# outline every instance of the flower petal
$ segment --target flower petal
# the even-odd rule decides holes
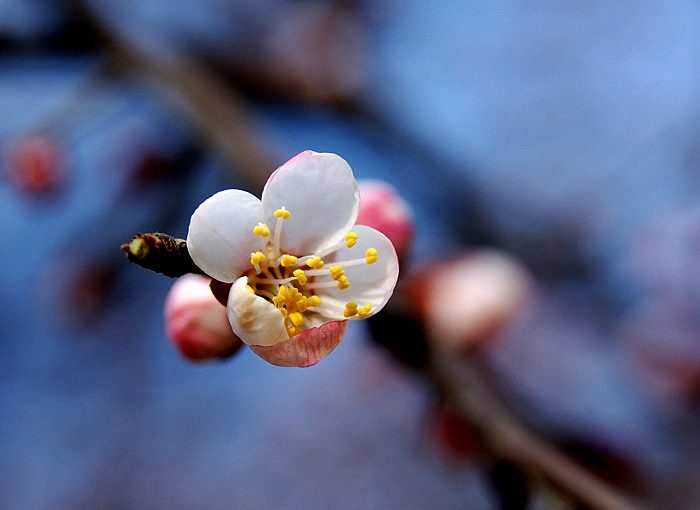
[[[256,345],[250,345],[250,349],[266,361],[274,365],[292,367],[307,367],[317,363],[335,349],[344,336],[347,326],[347,320],[329,322],[297,334],[283,342],[268,346]]]
[[[275,222],[274,211],[282,207],[290,211],[291,215],[289,219],[284,220],[281,236],[281,247],[285,252],[297,255],[305,255],[314,253],[332,245],[343,237],[353,226],[358,215],[360,199],[359,190],[351,169],[346,161],[335,154],[304,151],[286,162],[271,175],[262,194],[262,202],[268,224],[272,229]]]
[[[247,288],[248,278],[244,276],[235,281],[230,290],[227,308],[227,313],[232,330],[240,337],[243,342],[249,345],[256,345],[269,346],[285,341],[288,337],[282,315],[274,305],[263,298],[252,293]]]
[[[396,252],[390,240],[380,232],[370,227],[356,224],[353,230],[359,236],[355,244],[351,249],[345,246],[326,258],[326,267],[345,261],[365,257],[367,248],[375,248],[378,253],[377,261],[372,264],[365,264],[343,267],[351,287],[341,291],[336,287],[318,289],[317,293],[325,308],[341,309],[339,314],[330,314],[323,312],[327,316],[333,318],[342,318],[345,304],[349,302],[355,302],[361,307],[366,303],[370,303],[372,307],[369,317],[381,310],[392,295],[399,273],[399,266]],[[315,281],[324,282],[331,281],[328,277],[318,277]],[[313,281],[308,287],[313,290]]]
[[[194,212],[191,218],[187,238],[187,244],[190,255],[196,264],[208,275],[220,281],[230,283],[240,276],[250,265],[250,253],[259,249],[261,242],[253,233],[253,229],[258,223],[263,221],[263,210],[261,201],[251,194],[241,190],[224,190],[205,200]]]

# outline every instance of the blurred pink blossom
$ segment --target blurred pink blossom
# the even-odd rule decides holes
[[[530,275],[520,262],[511,256],[490,249],[483,249],[460,255],[457,259],[432,262],[412,274],[407,288],[414,306],[424,322],[431,339],[450,351],[466,352],[489,345],[501,330],[510,323],[522,308],[531,292],[532,283]]]
[[[412,211],[409,205],[389,183],[378,180],[367,179],[358,181],[361,199],[359,214],[357,221],[358,224],[369,226],[379,231],[389,238],[394,246],[400,259],[404,260],[410,249],[414,238],[414,224]]]

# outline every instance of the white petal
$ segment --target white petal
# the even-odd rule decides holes
[[[266,346],[273,345],[288,339],[283,317],[279,310],[271,303],[263,298],[252,293],[247,288],[248,280],[245,276],[238,279],[233,283],[229,295],[227,307],[227,313],[232,330],[240,337],[243,342],[249,345],[257,345]]]
[[[273,215],[274,211],[282,207],[290,211],[291,217],[283,222],[281,238],[281,246],[284,251],[298,256],[314,253],[332,245],[343,238],[354,224],[358,214],[360,197],[357,183],[347,162],[335,154],[304,151],[286,162],[271,175],[262,194],[262,200],[267,223],[272,230],[276,219]]]
[[[208,275],[223,282],[232,282],[242,274],[250,265],[250,253],[258,250],[262,241],[253,233],[253,229],[258,223],[263,221],[263,210],[261,201],[251,194],[241,190],[224,190],[207,199],[196,209],[191,218],[187,238],[188,250],[195,263]]]
[[[398,277],[399,271],[398,259],[393,246],[387,237],[371,227],[356,225],[353,229],[359,236],[355,245],[351,249],[344,246],[332,255],[325,258],[325,269],[337,263],[365,257],[367,248],[375,248],[378,253],[378,260],[374,263],[343,267],[351,287],[341,291],[336,287],[318,289],[317,293],[322,302],[322,306],[341,310],[339,314],[324,314],[332,318],[341,318],[346,303],[355,302],[361,307],[368,303],[372,304],[371,316],[381,310],[391,296]],[[313,281],[325,282],[332,281],[330,277],[323,276]],[[311,282],[308,288],[313,288]]]

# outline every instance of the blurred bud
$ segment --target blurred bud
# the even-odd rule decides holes
[[[359,213],[356,223],[369,226],[381,232],[391,240],[401,261],[408,255],[413,241],[414,233],[414,226],[412,213],[409,205],[390,184],[379,180],[358,180],[361,197],[361,201]]]
[[[442,348],[466,353],[490,344],[499,332],[513,320],[520,311],[530,293],[531,277],[521,263],[506,254],[484,249],[467,254],[450,261],[438,261],[412,275],[409,286],[411,297],[423,319],[431,341],[440,343]]]
[[[173,285],[166,298],[164,308],[165,332],[180,352],[189,360],[198,361],[214,358],[226,358],[237,352],[242,345],[241,340],[232,332],[226,313],[226,308],[217,301],[209,287],[210,278],[199,275],[189,274],[178,279]]]
[[[9,177],[19,189],[25,192],[37,194],[45,193],[55,190],[65,177],[65,170],[62,163],[58,144],[49,137],[42,135],[30,135],[16,140],[10,144],[6,152],[7,172]]]
[[[427,412],[425,419],[425,430],[429,440],[437,446],[441,452],[458,459],[466,459],[475,457],[478,452],[478,438],[476,430],[462,419],[448,406],[438,403]]]

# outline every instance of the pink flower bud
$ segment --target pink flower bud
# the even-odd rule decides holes
[[[227,317],[226,308],[217,301],[209,287],[210,278],[199,275],[188,274],[178,279],[173,285],[166,298],[164,307],[165,331],[177,349],[188,359],[194,361],[229,357],[238,351],[242,345],[241,340],[233,333]]]
[[[378,180],[360,180],[359,184],[361,200],[357,224],[367,225],[381,232],[391,240],[399,256],[403,260],[410,250],[414,235],[414,224],[411,210],[408,204],[389,183]]]
[[[53,191],[63,180],[65,176],[65,169],[62,163],[58,144],[49,137],[41,135],[34,135],[18,139],[9,146],[6,154],[8,175],[18,188],[28,193],[39,194]]]
[[[439,342],[444,349],[466,352],[488,345],[496,336],[518,313],[528,297],[531,285],[531,278],[523,266],[515,259],[502,253],[484,249],[467,254],[453,260],[434,262],[411,277],[410,289],[411,299],[416,305],[432,341]]]

